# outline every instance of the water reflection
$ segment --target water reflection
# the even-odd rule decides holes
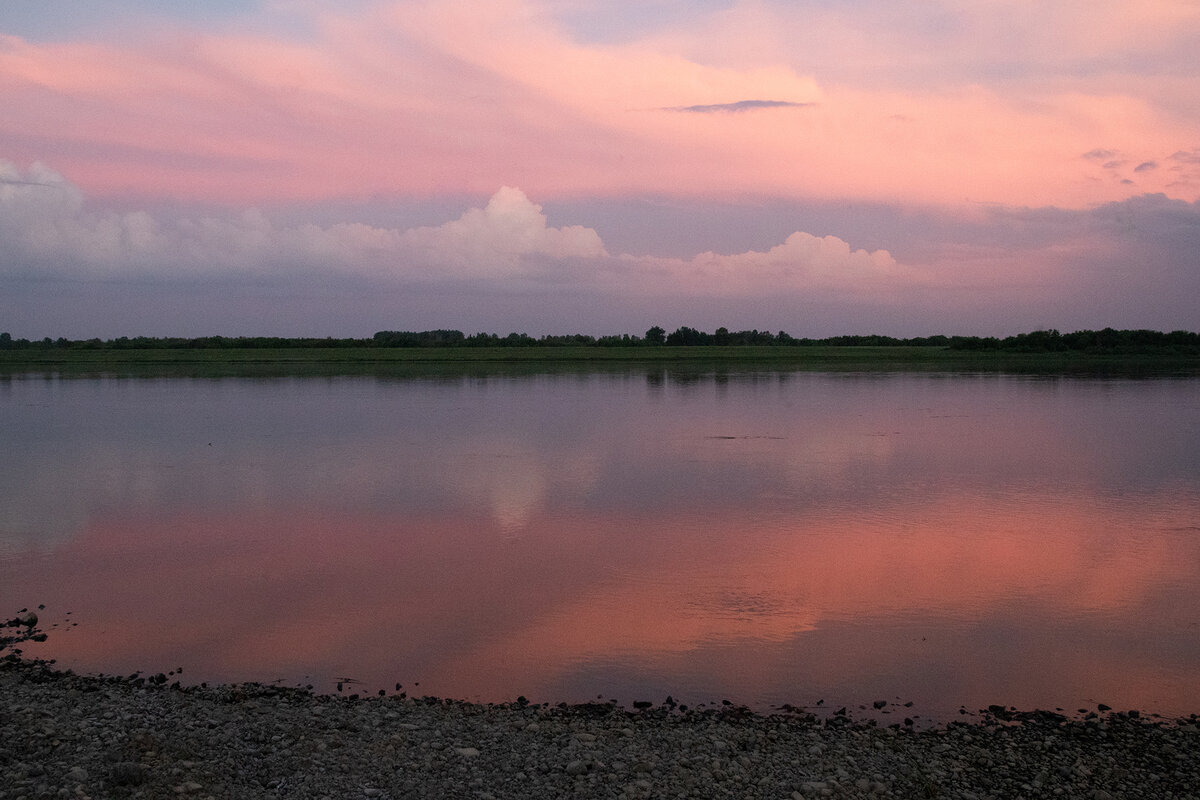
[[[757,705],[901,697],[933,716],[990,703],[1073,707],[1089,701],[1168,712],[1196,711],[1193,686],[1200,684],[1200,402],[1195,381],[1028,380],[1003,376],[819,375],[730,375],[726,380],[653,381],[626,375],[416,381],[294,380],[13,382],[0,405],[9,456],[0,467],[0,600],[14,608],[41,601],[81,623],[47,642],[44,652],[84,669],[121,672],[182,666],[193,680],[282,680],[323,685],[351,675],[372,689],[421,681],[418,691],[487,700],[674,697],[694,701],[727,697]]]

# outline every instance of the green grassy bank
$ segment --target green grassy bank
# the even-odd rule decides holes
[[[963,371],[1035,373],[1088,373],[1142,375],[1200,375],[1200,356],[1173,354],[1100,354],[1076,352],[1020,353],[997,351],[967,351],[925,346],[814,346],[810,347],[724,346],[607,348],[570,347],[414,348],[147,349],[128,350],[38,349],[0,351],[0,375],[26,374],[159,376],[320,375],[417,375],[431,373],[605,371],[658,368],[713,371],[764,370],[865,371]]]

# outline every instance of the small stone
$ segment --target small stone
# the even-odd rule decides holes
[[[21,624],[27,627],[32,627],[36,625],[39,619],[37,614],[32,611],[28,611],[21,614],[16,618]]]
[[[873,702],[873,706],[876,710],[881,709],[887,706],[887,700],[877,700]]]
[[[68,771],[66,776],[71,782],[80,783],[87,781],[88,777],[87,771],[81,767],[74,767]]]
[[[566,769],[567,776],[579,776],[585,774],[589,768],[583,760],[574,760],[567,764]]]
[[[132,762],[120,762],[115,764],[110,772],[109,780],[113,785],[122,786],[133,786],[140,785],[144,782],[146,777],[144,768],[140,765]]]
[[[458,747],[460,748],[455,748],[456,752],[465,757],[475,757],[480,755],[480,751],[474,747]]]
[[[364,790],[364,796],[371,798],[378,797],[382,794],[381,790],[374,788],[368,788]]]

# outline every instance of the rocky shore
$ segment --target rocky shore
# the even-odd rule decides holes
[[[836,714],[822,720],[803,712],[763,715],[733,706],[696,711],[667,704],[630,711],[610,705],[482,705],[428,698],[330,696],[264,685],[182,686],[170,676],[132,677],[79,676],[20,658],[18,650],[0,660],[0,799],[33,798],[531,798],[735,797],[740,798],[874,797],[921,798],[1194,798],[1200,796],[1200,718],[1154,721],[1134,712],[1101,711],[1077,717],[993,707],[976,720],[921,730],[902,723],[889,726]]]

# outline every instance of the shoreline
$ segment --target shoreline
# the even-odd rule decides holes
[[[964,372],[1135,377],[1152,376],[1194,376],[1200,373],[1200,355],[1167,352],[1125,353],[972,351],[933,346],[820,346],[796,347],[770,346],[706,346],[617,348],[570,346],[557,347],[413,348],[356,347],[344,348],[15,350],[0,351],[0,376],[40,375],[45,376],[199,377],[344,376],[416,377],[476,374],[535,374],[562,372],[738,370],[905,372]]]
[[[0,798],[78,797],[153,798],[168,796],[293,798],[420,797],[474,798],[563,797],[919,797],[1193,797],[1200,782],[1200,717],[1157,720],[1138,713],[1104,710],[1080,719],[1043,711],[1018,712],[994,706],[976,719],[921,729],[836,715],[822,720],[808,713],[761,714],[738,706],[685,710],[664,705],[629,711],[610,704],[483,704],[432,698],[346,697],[253,683],[215,686],[168,684],[167,677],[101,677],[56,670],[52,664],[20,659],[19,651],[0,660]]]

